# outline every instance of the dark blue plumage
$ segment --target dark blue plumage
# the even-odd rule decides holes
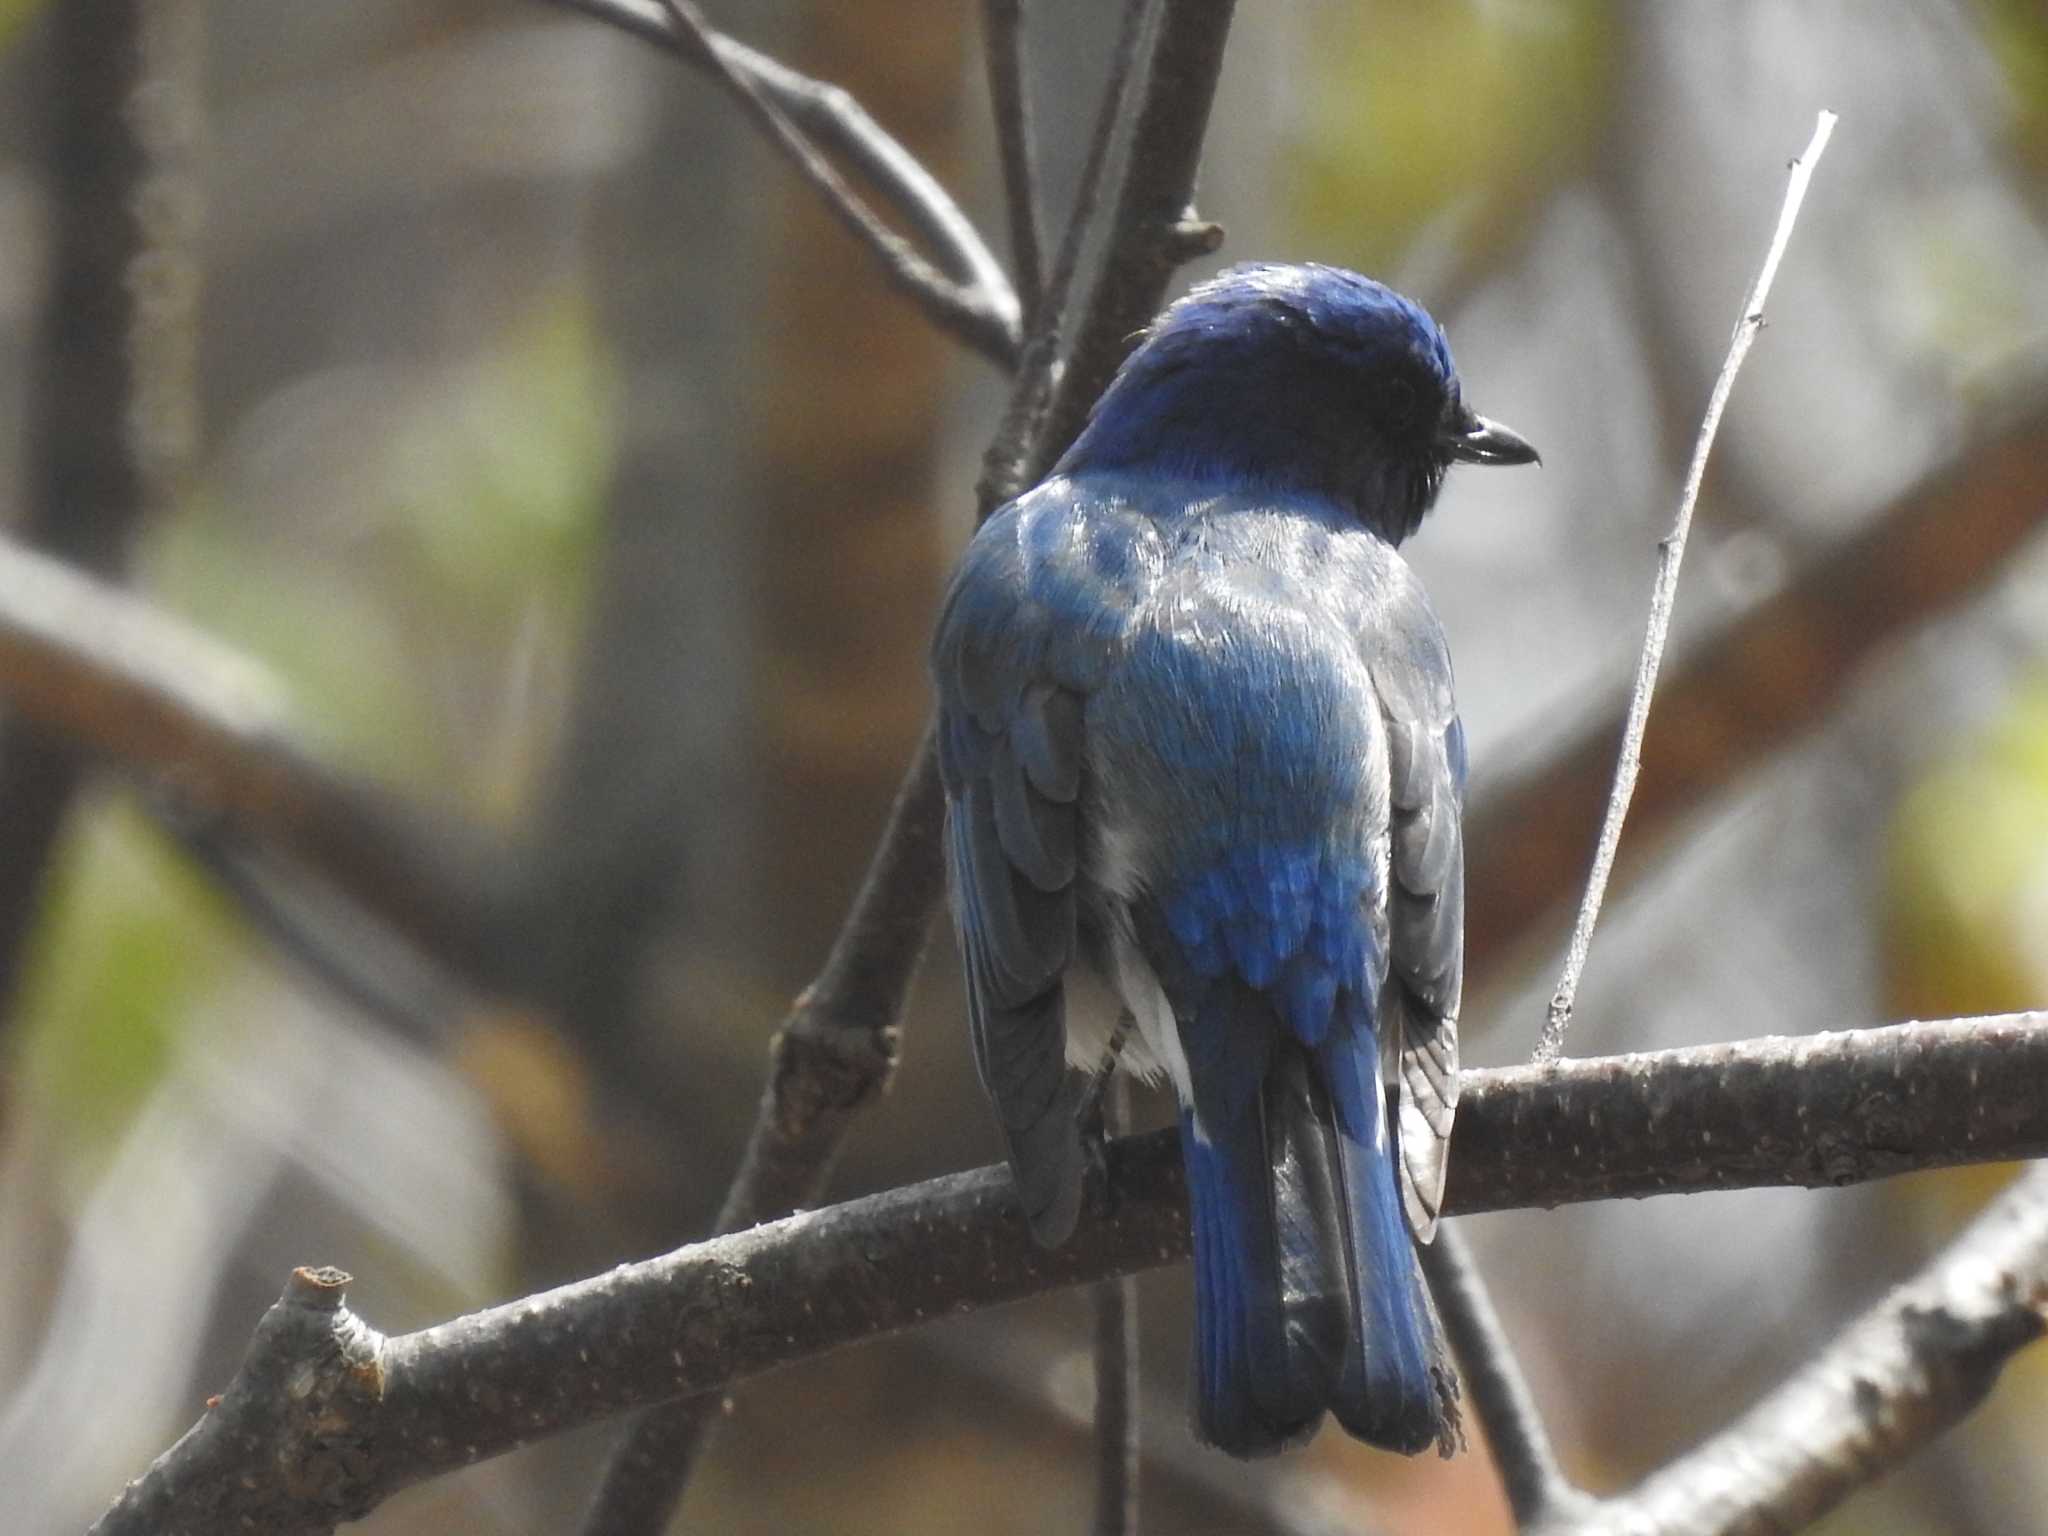
[[[1423,310],[1379,284],[1339,268],[1234,267],[1167,310],[1119,374],[1083,433],[1047,480],[998,512],[973,540],[952,585],[934,645],[951,866],[977,1067],[998,1112],[1022,1203],[1041,1241],[1063,1241],[1078,1214],[1083,1156],[1075,1115],[1082,1072],[1102,1066],[1119,1008],[1136,1022],[1122,1065],[1172,1082],[1179,1098],[1195,1252],[1197,1433],[1229,1452],[1259,1455],[1307,1437],[1328,1410],[1362,1439],[1408,1452],[1454,1437],[1455,1383],[1410,1242],[1433,1234],[1456,1095],[1456,1023],[1462,976],[1464,747],[1441,627],[1395,546],[1421,521],[1452,462],[1529,463],[1534,450],[1465,407],[1446,341]]]

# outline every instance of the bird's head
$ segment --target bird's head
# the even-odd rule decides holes
[[[1127,360],[1058,468],[1070,474],[1095,469],[1147,470],[1206,482],[1251,486],[1333,499],[1394,543],[1411,534],[1434,501],[1451,463],[1522,464],[1537,462],[1537,451],[1515,433],[1478,415],[1465,402],[1446,338],[1425,309],[1380,283],[1339,267],[1248,263],[1227,269],[1167,308]]]

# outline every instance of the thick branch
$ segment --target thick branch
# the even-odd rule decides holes
[[[331,1312],[333,1338],[271,1313],[235,1383],[206,1419],[128,1490],[95,1529],[107,1535],[232,1523],[281,1532],[327,1531],[405,1485],[632,1407],[716,1390],[779,1365],[946,1315],[1175,1261],[1187,1253],[1180,1157],[1172,1131],[1114,1142],[1106,1157],[1116,1218],[1088,1215],[1068,1245],[1048,1253],[1032,1243],[1001,1169],[980,1169],[789,1218],[398,1338],[377,1340],[339,1308]],[[1880,1029],[1471,1074],[1461,1107],[1448,1209],[1472,1210],[1712,1188],[1843,1183],[1907,1169],[2048,1154],[2048,1014]]]
[[[876,123],[845,89],[810,78],[703,25],[693,5],[672,13],[668,0],[551,0],[557,5],[609,23],[718,76],[818,190],[829,208],[876,254],[890,280],[937,323],[1001,366],[1014,365],[1020,341],[1020,305],[1007,277],[965,214],[916,158]],[[820,148],[837,152],[874,186],[928,246],[937,270],[875,216],[818,155]]]
[[[1744,1533],[1800,1530],[1964,1417],[1987,1395],[2007,1361],[2048,1327],[2048,1167],[2029,1170],[1928,1267],[1845,1331],[1824,1352],[1728,1428],[1585,1518],[1555,1528],[1579,1536],[1740,1536]]]

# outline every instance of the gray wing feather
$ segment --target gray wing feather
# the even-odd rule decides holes
[[[1084,1162],[1077,1119],[1078,1082],[1066,1069],[1063,974],[1075,949],[1078,824],[1083,755],[1081,699],[1054,674],[1041,614],[1017,598],[1020,576],[1008,541],[976,541],[941,622],[933,659],[940,695],[941,766],[949,803],[948,849],[977,1072],[994,1105],[1021,1202],[1037,1240],[1052,1246],[1068,1237],[1079,1213]]]
[[[1420,1241],[1432,1239],[1441,1209],[1451,1132],[1458,1098],[1458,1019],[1461,1002],[1464,923],[1464,855],[1462,841],[1462,752],[1456,750],[1448,664],[1423,649],[1403,654],[1405,664],[1374,669],[1388,728],[1391,808],[1391,967],[1382,1010],[1390,1035],[1399,1030],[1395,1061],[1400,1086],[1397,1128],[1402,1195],[1409,1222]],[[1421,615],[1433,634],[1434,618]]]

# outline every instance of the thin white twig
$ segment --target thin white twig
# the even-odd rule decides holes
[[[1708,460],[1738,372],[1764,320],[1763,309],[1816,166],[1837,122],[1836,113],[1822,110],[1807,149],[1793,161],[1777,225],[1760,272],[1747,297],[1698,434],[1674,524],[1660,544],[1647,629],[1632,693],[1622,746],[1592,868],[1571,935],[1566,961],[1534,1058],[1539,1062],[1555,1060],[1561,1052],[1639,769],[1647,718],[1672,619],[1681,562]]]

